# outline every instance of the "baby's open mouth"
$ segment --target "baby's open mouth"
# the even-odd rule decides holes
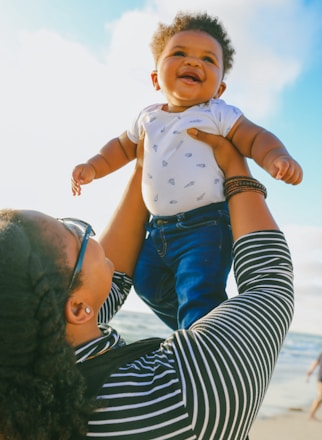
[[[190,73],[188,73],[186,74],[180,75],[181,80],[182,79],[186,79],[189,80],[193,82],[200,82],[201,80],[198,75]]]

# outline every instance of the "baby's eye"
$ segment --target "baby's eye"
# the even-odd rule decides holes
[[[186,56],[184,55],[186,54],[182,51],[178,51],[180,50],[176,51],[173,53],[173,56],[182,57]]]
[[[214,64],[215,64],[215,63],[214,59],[208,56],[204,56],[203,59],[203,61],[208,62]]]

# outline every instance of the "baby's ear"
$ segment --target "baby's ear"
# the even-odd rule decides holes
[[[227,87],[225,82],[223,81],[222,81],[219,87],[215,96],[214,97],[214,98],[218,98],[223,94],[226,89],[226,87]]]
[[[151,78],[153,86],[157,91],[161,89],[160,88],[158,81],[158,75],[157,70],[153,70],[151,73]]]

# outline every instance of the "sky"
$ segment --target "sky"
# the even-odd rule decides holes
[[[291,330],[322,335],[322,185],[321,181],[322,149],[322,4],[319,0],[190,0],[30,0],[0,0],[0,208],[22,208],[39,210],[56,217],[78,217],[90,222],[99,235],[118,202],[132,169],[132,164],[83,188],[82,197],[73,197],[69,186],[72,168],[93,155],[110,139],[124,132],[141,108],[151,103],[164,101],[162,96],[152,88],[150,73],[154,67],[149,47],[150,38],[159,20],[168,24],[179,10],[207,13],[220,17],[236,49],[235,65],[226,80],[227,89],[222,97],[227,103],[238,106],[248,118],[276,134],[304,169],[304,181],[298,186],[288,185],[272,178],[255,164],[250,163],[254,175],[265,184],[268,190],[267,201],[279,225],[287,237],[293,258],[295,273],[295,314]],[[128,301],[127,310],[149,311],[132,293]],[[232,275],[227,286],[231,296],[237,293]]]

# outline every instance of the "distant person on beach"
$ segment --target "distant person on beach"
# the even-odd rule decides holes
[[[318,368],[317,385],[317,395],[313,402],[309,413],[309,417],[312,419],[316,419],[315,414],[322,402],[322,352],[321,352],[318,357],[312,364],[307,372],[307,379],[310,379],[309,378],[316,368],[317,366]]]
[[[161,90],[166,99],[165,103],[151,105],[141,111],[131,128],[106,144],[99,153],[85,163],[77,165],[72,172],[72,190],[74,195],[80,195],[81,186],[115,171],[137,157],[137,146],[141,134],[145,132],[142,187],[144,202],[151,216],[147,226],[147,235],[134,273],[134,288],[143,301],[172,329],[187,328],[196,320],[227,299],[226,284],[232,261],[232,238],[227,205],[223,188],[223,174],[215,160],[212,149],[187,135],[187,128],[193,126],[205,131],[222,135],[229,139],[243,155],[252,158],[274,177],[291,184],[299,184],[302,178],[302,169],[289,154],[284,146],[273,134],[249,121],[240,110],[219,99],[227,87],[223,79],[232,67],[234,51],[229,37],[218,19],[205,14],[190,14],[178,13],[171,25],[159,24],[150,44],[156,65],[150,77],[156,90]]]
[[[224,186],[230,214],[233,239],[234,268],[239,295],[228,299],[186,330],[177,330],[166,339],[151,339],[127,345],[107,323],[125,301],[131,286],[131,278],[142,242],[147,212],[141,196],[142,168],[136,168],[123,200],[99,241],[94,240],[92,226],[80,220],[68,218],[58,220],[36,211],[16,210],[0,210],[0,438],[20,440],[75,440],[89,437],[96,440],[109,439],[148,440],[164,438],[175,440],[199,439],[212,440],[226,439],[245,440],[261,405],[272,376],[278,355],[292,320],[294,304],[293,291],[293,266],[287,243],[266,206],[264,186],[251,176],[246,160],[226,139],[194,130],[193,136],[212,145],[217,162],[225,177]]]

